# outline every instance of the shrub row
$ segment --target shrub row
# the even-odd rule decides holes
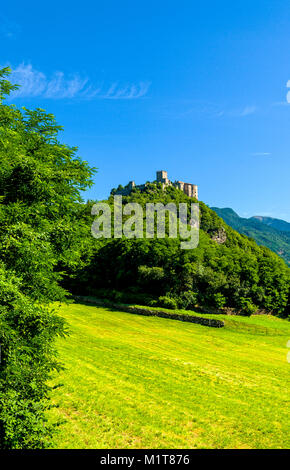
[[[74,299],[77,301],[89,303],[101,306],[104,306],[113,308],[130,313],[147,316],[154,316],[186,322],[189,322],[203,325],[205,326],[219,328],[224,327],[224,322],[220,320],[206,318],[193,315],[186,315],[179,313],[174,313],[166,312],[162,310],[153,310],[149,308],[145,307],[140,307],[117,303],[84,296],[74,296]]]

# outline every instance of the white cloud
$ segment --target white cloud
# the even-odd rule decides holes
[[[240,109],[220,109],[212,110],[215,117],[245,117],[255,113],[258,110],[257,106],[253,105],[248,105]]]
[[[123,86],[116,82],[108,86],[95,87],[89,83],[88,78],[82,78],[77,74],[67,78],[62,71],[54,72],[51,77],[47,77],[44,73],[33,68],[31,64],[27,65],[23,63],[13,69],[11,76],[11,82],[20,85],[20,88],[11,94],[11,98],[28,97],[41,97],[49,99],[81,98],[90,99],[125,99],[127,100],[141,98],[147,94],[150,84],[149,82],[141,82],[138,84],[131,84]]]
[[[118,87],[118,83],[114,83],[109,89],[106,93],[100,96],[105,99],[133,99],[140,98],[146,95],[148,91],[150,84],[149,82],[140,82],[138,85],[134,84],[123,87]]]
[[[237,115],[242,116],[240,117],[247,116],[256,112],[257,108],[256,106],[246,106],[244,109],[238,112],[237,111]]]

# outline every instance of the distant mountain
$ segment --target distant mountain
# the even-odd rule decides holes
[[[250,218],[258,220],[264,224],[270,226],[275,229],[281,231],[290,232],[290,223],[283,220],[269,217],[259,216],[254,216]]]
[[[264,245],[276,253],[283,258],[288,266],[290,266],[290,223],[277,219],[273,219],[269,217],[256,216],[249,218],[241,218],[232,208],[220,208],[212,207],[213,210],[229,225],[240,233],[252,238],[260,245]],[[278,226],[284,228],[284,231],[276,228]]]

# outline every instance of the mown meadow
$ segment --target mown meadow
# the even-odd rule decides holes
[[[62,384],[54,392],[54,402],[58,405],[49,412],[49,421],[61,423],[55,436],[54,447],[61,448],[289,448],[288,420],[289,392],[289,365],[287,361],[287,341],[290,336],[290,322],[271,316],[262,315],[249,317],[229,316],[218,316],[225,320],[225,327],[218,329],[156,317],[146,317],[83,304],[61,305],[60,314],[67,321],[71,336],[57,341],[59,358],[66,368],[52,380],[53,385]]]

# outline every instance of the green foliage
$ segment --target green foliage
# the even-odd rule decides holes
[[[224,307],[226,303],[226,299],[224,295],[219,292],[217,292],[213,294],[213,305],[219,309],[223,308]]]
[[[6,67],[2,69],[0,69],[0,105],[4,99],[8,96],[9,96],[12,91],[17,89],[19,87],[16,85],[12,85],[7,78],[11,72],[11,71],[10,67]]]
[[[0,376],[0,448],[35,448],[44,447],[48,442],[53,430],[53,426],[47,424],[43,414],[50,407],[47,398],[50,390],[47,384],[50,371],[59,368],[52,345],[52,340],[55,336],[64,334],[63,322],[51,308],[32,303],[20,290],[21,286],[20,279],[6,270],[1,262],[0,267],[0,335],[1,353]]]
[[[173,298],[168,296],[159,296],[157,304],[158,306],[170,309],[177,309],[178,307],[177,301]]]
[[[253,304],[253,303],[250,298],[245,298],[241,297],[240,299],[241,313],[245,315],[249,316],[257,312],[257,306]]]
[[[138,272],[141,279],[141,281],[146,282],[157,282],[163,279],[164,277],[164,272],[163,268],[157,267],[139,266],[138,268]]]
[[[194,309],[196,305],[198,302],[198,295],[197,293],[190,290],[189,290],[181,293],[179,297],[177,298],[178,306],[179,308],[184,309]]]
[[[52,427],[46,424],[45,413],[49,406],[50,388],[46,385],[51,371],[59,368],[55,355],[53,344],[55,337],[65,334],[64,324],[54,311],[46,306],[51,300],[65,299],[66,291],[58,284],[65,270],[82,263],[82,235],[87,229],[79,216],[81,209],[80,191],[91,184],[92,169],[75,154],[77,150],[60,143],[57,138],[61,128],[56,122],[54,116],[40,109],[32,111],[24,108],[20,110],[14,106],[4,104],[5,95],[9,94],[14,88],[6,78],[10,69],[3,69],[0,73],[0,266],[0,336],[1,352],[0,375],[0,448],[40,448],[46,446],[52,432]]]

